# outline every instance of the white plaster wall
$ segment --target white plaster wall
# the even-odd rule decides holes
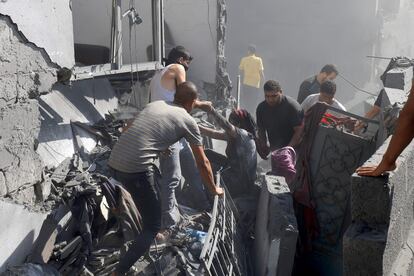
[[[70,0],[2,0],[0,3],[0,14],[11,16],[12,21],[16,23],[19,29],[29,41],[35,44],[39,47],[45,49],[52,61],[63,67],[71,68],[74,64],[73,30],[71,9],[69,4]]]
[[[168,49],[176,45],[182,45],[188,49],[194,58],[192,63],[188,72],[188,79],[193,81],[200,85],[199,80],[215,83],[216,67],[216,48],[217,34],[216,30],[217,26],[217,0],[164,0],[165,21],[171,32],[173,41],[166,41],[175,44],[175,45],[166,45],[168,55]]]

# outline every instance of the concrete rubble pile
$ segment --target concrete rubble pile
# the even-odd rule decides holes
[[[109,115],[106,119],[92,126],[77,122],[71,122],[74,135],[74,143],[77,151],[72,158],[67,158],[54,169],[45,169],[43,173],[43,181],[35,186],[36,196],[43,208],[50,211],[42,226],[40,233],[24,265],[9,268],[1,275],[108,275],[115,269],[120,257],[127,249],[129,244],[142,229],[142,223],[139,211],[127,190],[110,177],[106,163],[113,146],[121,134],[120,130],[125,122],[115,120]],[[170,237],[159,245],[155,242],[147,255],[140,259],[130,271],[130,275],[150,275],[162,273],[162,275],[202,275],[204,268],[199,258],[205,242],[212,218],[210,213],[198,211],[190,207],[179,205],[182,218],[178,226],[172,229]],[[91,152],[86,152],[80,144],[76,145],[76,128],[81,128],[95,136],[99,143]]]

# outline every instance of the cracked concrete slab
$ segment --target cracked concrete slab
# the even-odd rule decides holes
[[[70,4],[71,0],[50,0],[46,1],[40,0],[2,0],[0,4],[0,14],[7,15],[16,23],[20,31],[24,34],[26,38],[40,48],[44,48],[51,60],[61,66],[70,68],[74,66],[74,49],[72,15]]]
[[[0,236],[2,237],[0,255],[0,273],[5,270],[7,265],[15,265],[23,263],[26,256],[29,254],[38,235],[44,220],[46,218],[46,214],[32,212],[28,210],[23,206],[16,204],[3,201],[0,200],[0,221],[4,222],[7,221],[7,223],[3,223],[0,229]]]

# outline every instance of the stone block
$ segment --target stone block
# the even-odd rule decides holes
[[[402,68],[398,67],[391,70],[386,73],[385,82],[385,87],[393,88],[403,90],[406,92],[410,91],[411,85],[411,81],[413,77],[413,67],[411,66],[406,68]]]
[[[414,275],[413,273],[414,267],[414,250],[413,252],[414,244],[414,229],[412,224],[406,243],[402,246],[402,247],[394,263],[391,268],[389,275],[401,276],[405,276]]]
[[[343,243],[343,259],[344,267],[343,276],[360,276],[383,275],[383,254],[386,246],[387,230],[387,225],[379,225],[375,228],[372,228],[365,224],[352,224],[347,230],[344,236]]]
[[[273,176],[264,176],[262,180],[262,188],[257,211],[255,237],[255,247],[256,275],[291,275],[296,247],[297,238],[298,234],[296,218],[294,214],[293,201],[288,187],[283,177]]]
[[[351,211],[352,221],[360,223],[373,224],[388,224],[390,217],[392,195],[390,186],[388,184],[388,177],[381,177],[377,178],[369,177],[361,177],[355,174],[353,174],[351,182]]]

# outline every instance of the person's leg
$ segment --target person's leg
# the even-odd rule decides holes
[[[254,116],[255,116],[255,111],[257,107],[257,105],[256,103],[258,99],[257,98],[257,89],[253,87],[245,85],[243,85],[243,92],[242,90],[243,99],[240,106],[241,108],[245,109]]]
[[[171,227],[178,223],[180,219],[180,214],[177,205],[175,195],[175,189],[179,186],[181,178],[181,170],[179,153],[180,149],[180,145],[178,141],[170,147],[171,153],[168,155],[160,155],[160,168],[162,176],[160,182],[160,186],[162,209],[162,227],[163,229]]]
[[[124,275],[131,267],[149,248],[156,235],[161,230],[161,205],[158,186],[158,175],[151,171],[145,173],[141,173],[133,180],[126,181],[124,180],[123,185],[130,193],[135,202],[143,220],[143,231],[137,236],[129,247],[127,252],[121,257],[115,271],[117,275]]]
[[[198,169],[196,165],[196,162],[191,149],[187,141],[184,138],[180,140],[181,147],[180,154],[180,160],[182,175],[189,184],[190,182],[190,191],[192,191],[193,201],[197,203],[197,208],[201,210],[211,210],[211,205],[207,197],[206,191],[200,174]]]

